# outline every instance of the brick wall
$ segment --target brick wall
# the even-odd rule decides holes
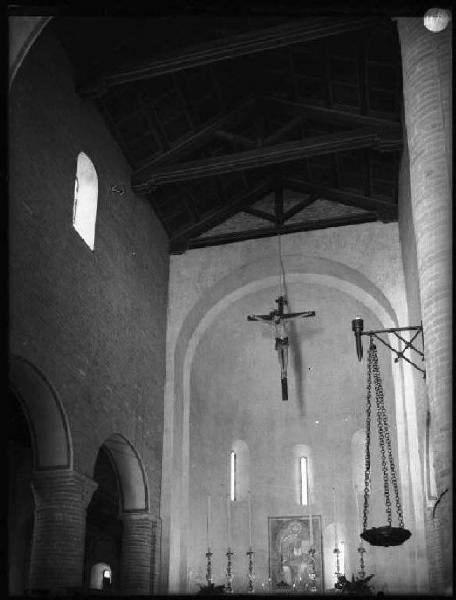
[[[71,68],[63,50],[47,28],[26,58],[11,88],[9,114],[9,154],[10,348],[11,352],[29,360],[46,376],[62,403],[69,421],[75,470],[92,478],[98,449],[111,434],[120,433],[134,445],[145,466],[149,487],[150,509],[153,515],[159,515],[163,416],[163,391],[165,368],[165,341],[169,258],[167,237],[147,201],[133,194],[129,184],[131,170],[93,103],[81,99],[75,94]],[[97,171],[99,187],[95,248],[93,253],[72,227],[73,198],[77,156],[82,150],[91,158]],[[124,195],[111,193],[111,185],[124,186]]]
[[[420,324],[422,320],[420,302],[420,295],[415,233],[413,223],[410,183],[409,159],[407,143],[405,143],[400,169],[399,190],[399,230],[401,242],[401,250],[407,297],[407,305],[410,325]],[[423,504],[419,509],[424,513],[425,520],[426,556],[429,568],[429,582],[430,590],[435,592],[438,588],[442,562],[441,550],[435,524],[432,518],[432,507],[428,501],[425,477],[426,473],[426,454],[425,447],[426,425],[426,415],[429,408],[429,402],[426,385],[420,372],[413,369],[412,371],[415,394],[417,418],[420,465],[424,498]],[[426,369],[426,362],[421,365]],[[413,358],[418,358],[415,353]]]
[[[439,506],[439,513],[433,523],[432,539],[438,539],[441,561],[436,578],[442,591],[449,591],[452,579],[451,546],[451,464],[451,376],[452,368],[451,345],[451,256],[451,149],[451,27],[437,35],[424,29],[421,19],[398,19],[402,55],[405,120],[410,161],[411,211],[416,239],[417,260],[421,307],[425,342],[427,382],[432,423],[431,440],[433,444],[438,495],[449,489],[444,501]]]

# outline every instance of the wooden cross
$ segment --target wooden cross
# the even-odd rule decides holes
[[[284,306],[288,304],[285,296],[281,296],[276,299],[279,308],[272,310],[269,314],[263,315],[247,315],[247,321],[261,321],[270,322],[274,326],[275,340],[275,348],[278,354],[279,363],[281,368],[281,375],[282,401],[288,400],[287,372],[288,356],[288,337],[286,329],[287,321],[298,318],[312,317],[316,315],[315,311],[306,311],[294,313],[284,313]]]

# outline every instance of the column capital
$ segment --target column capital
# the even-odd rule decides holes
[[[58,508],[71,502],[73,505],[76,501],[83,509],[87,508],[93,494],[99,485],[92,479],[83,474],[73,470],[63,469],[53,469],[51,470],[39,470],[34,472],[32,476],[32,489],[36,505],[36,510],[48,508]]]

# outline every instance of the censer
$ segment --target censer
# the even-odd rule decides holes
[[[372,546],[395,546],[400,545],[410,538],[411,532],[404,527],[402,508],[400,500],[396,471],[392,451],[387,414],[385,407],[382,382],[379,368],[377,351],[371,335],[368,356],[367,396],[366,409],[365,481],[363,513],[363,531],[360,536]],[[385,501],[387,520],[387,526],[367,528],[370,476],[371,468],[370,451],[371,410],[372,388],[372,381],[375,388],[375,398],[376,402],[378,435],[381,457]],[[394,492],[396,508],[398,519],[398,527],[392,527],[392,510],[389,483],[390,477]]]

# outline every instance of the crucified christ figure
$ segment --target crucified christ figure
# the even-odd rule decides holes
[[[265,315],[248,315],[246,320],[253,321],[263,321],[270,322],[274,328],[275,346],[275,350],[277,351],[281,372],[282,400],[288,400],[287,372],[288,360],[288,348],[289,344],[288,333],[288,321],[300,317],[310,317],[315,316],[315,311],[309,311],[294,313],[284,313],[284,306],[288,304],[284,295],[275,300],[278,304],[278,308]]]

